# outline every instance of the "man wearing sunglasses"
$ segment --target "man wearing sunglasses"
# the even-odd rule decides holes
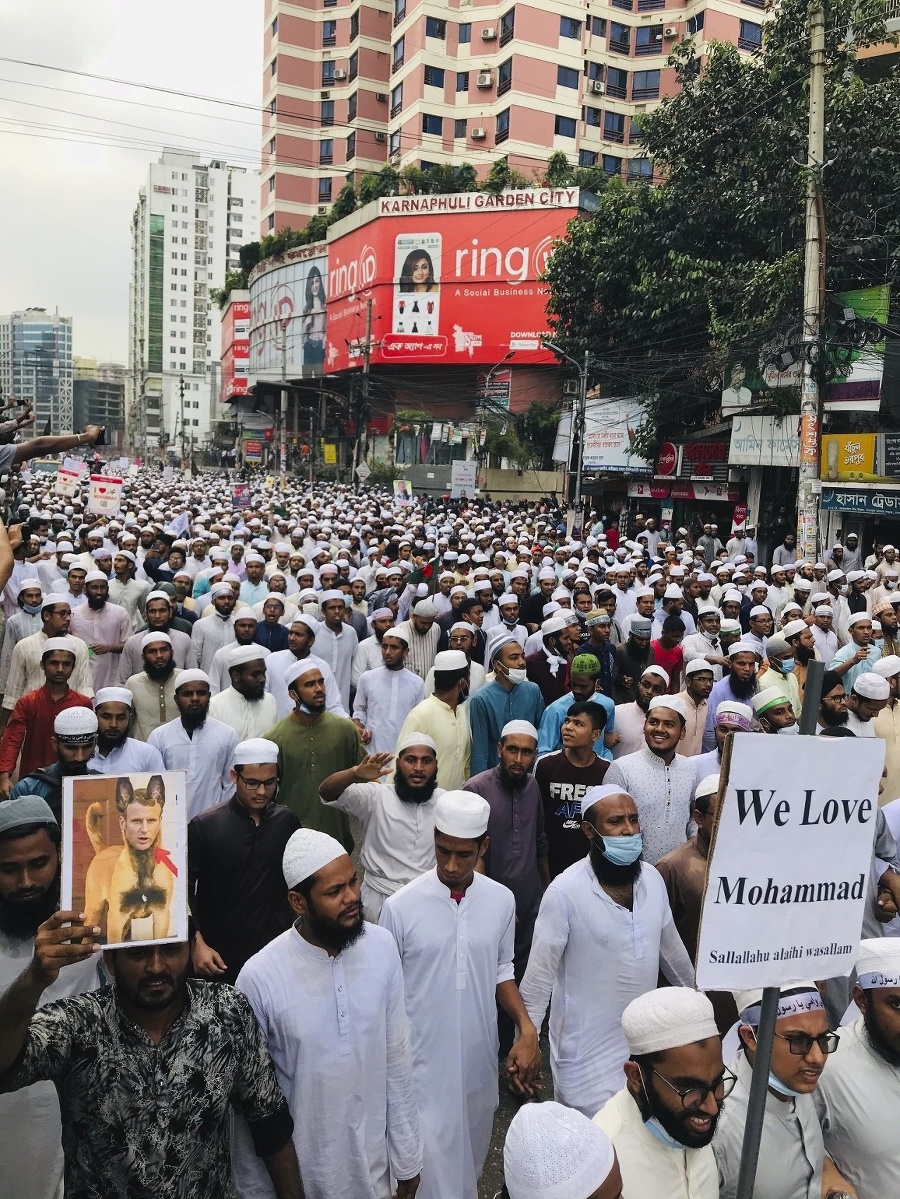
[[[828,1058],[840,1042],[838,1034],[829,1032],[825,1007],[814,983],[808,982],[781,988],[754,1194],[754,1199],[821,1199],[824,1152],[823,1138],[813,1096]],[[732,1065],[738,1079],[720,1120],[713,1147],[718,1163],[721,1199],[733,1199],[736,1193],[762,999],[762,990],[734,993],[739,1015],[740,1052]]]
[[[624,1010],[621,1021],[630,1056],[624,1065],[625,1085],[594,1117],[594,1122],[611,1138],[622,1174],[623,1195],[662,1199],[719,1199],[719,1180],[711,1144],[725,1099],[735,1084],[735,1076],[723,1066],[722,1049],[711,1002],[705,995],[689,988],[673,986],[648,992],[631,1001]]]
[[[294,812],[276,801],[278,790],[278,745],[260,737],[240,742],[233,751],[231,777],[236,791],[228,800],[194,817],[188,824],[188,897],[196,929],[192,946],[192,959],[196,975],[233,985],[244,962],[292,925],[294,916],[287,899],[282,870],[282,858],[287,841],[302,824]]]

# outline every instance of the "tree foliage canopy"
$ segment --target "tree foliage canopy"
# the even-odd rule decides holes
[[[548,271],[555,338],[576,359],[588,349],[598,358],[597,378],[607,394],[641,395],[647,408],[638,447],[651,455],[659,442],[698,429],[714,415],[727,359],[757,354],[763,342],[799,327],[802,284],[809,67],[806,0],[782,0],[765,26],[761,54],[748,58],[731,45],[713,44],[702,66],[685,43],[672,55],[681,91],[640,120],[646,148],[660,181],[657,185],[612,183],[601,194],[597,211],[587,220],[572,222],[568,237],[553,253]],[[896,183],[900,158],[900,79],[895,71],[878,82],[864,83],[855,54],[859,47],[886,40],[882,0],[834,0],[828,5],[824,200],[828,245],[826,281],[829,291],[895,281],[900,273],[900,190]]]

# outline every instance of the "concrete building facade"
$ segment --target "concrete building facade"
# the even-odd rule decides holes
[[[30,308],[0,317],[0,391],[5,399],[28,400],[34,403],[36,428],[41,431],[49,420],[52,432],[70,432],[75,429],[73,407],[73,333],[72,318],[41,308]]]
[[[259,174],[218,160],[203,163],[197,155],[165,148],[160,159],[150,166],[132,219],[132,264],[129,306],[129,350],[126,428],[128,445],[139,455],[154,454],[159,448],[187,444],[200,448],[209,444],[218,418],[220,313],[210,294],[239,263],[240,246],[255,238],[258,224]],[[184,407],[179,384],[184,379]]]
[[[99,424],[107,429],[107,443],[115,452],[122,449],[124,438],[125,414],[125,400],[127,369],[123,364],[106,362],[75,356],[74,363],[73,403],[75,428],[80,429],[89,424]]]
[[[310,4],[267,0],[263,77],[261,234],[304,225],[314,213],[326,213],[346,180],[391,163],[397,166],[471,162],[483,176],[500,156],[531,179],[553,151],[562,151],[573,164],[599,165],[610,174],[637,180],[652,175],[636,122],[641,114],[677,90],[676,74],[666,61],[674,47],[687,39],[700,59],[710,41],[728,41],[753,54],[761,43],[765,0],[522,0],[449,0],[315,0]]]

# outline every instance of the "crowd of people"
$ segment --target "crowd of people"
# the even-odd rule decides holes
[[[624,532],[599,519],[573,541],[553,505],[416,499],[400,505],[382,492],[254,479],[250,507],[235,510],[225,474],[169,479],[147,468],[129,478],[116,517],[88,515],[83,497],[56,496],[53,476],[18,476],[19,519],[0,529],[2,604],[0,787],[0,1192],[22,1199],[87,1196],[476,1199],[502,1085],[521,1102],[505,1138],[503,1194],[510,1199],[728,1199],[735,1196],[762,992],[704,994],[695,989],[695,964],[706,864],[721,791],[721,755],[729,732],[790,735],[811,703],[818,736],[882,737],[887,763],[856,969],[848,979],[801,980],[781,990],[763,1130],[756,1199],[900,1196],[900,862],[893,833],[900,832],[900,558],[891,545],[864,561],[852,536],[819,561],[800,561],[791,534],[760,564],[753,528],[659,531],[651,518]],[[63,785],[68,777],[167,772],[186,772],[190,940],[107,949],[86,913],[59,909]],[[29,452],[0,445],[0,470],[13,470]],[[812,661],[825,663],[824,684],[805,694]],[[542,1030],[549,1019],[549,1073],[542,1069]]]

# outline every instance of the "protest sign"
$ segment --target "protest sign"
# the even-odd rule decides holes
[[[86,912],[86,922],[101,927],[100,940],[107,948],[187,940],[187,819],[186,772],[170,771],[155,774],[141,773],[120,777],[94,775],[64,778],[63,805],[62,902],[65,908]]]
[[[54,489],[56,494],[62,496],[71,498],[77,496],[80,491],[80,477],[79,473],[65,468],[61,468],[57,471],[57,475]]]
[[[709,856],[697,955],[697,986],[706,991],[779,986],[797,979],[838,977],[849,974],[858,951],[864,903],[871,868],[879,785],[885,756],[885,742],[875,738],[783,737],[736,733],[723,763],[721,796]]]
[[[118,516],[120,512],[123,480],[117,477],[90,475],[86,512],[112,518]]]

